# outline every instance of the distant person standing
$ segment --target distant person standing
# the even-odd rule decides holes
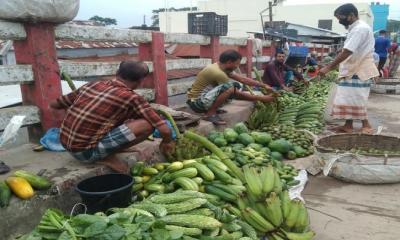
[[[395,38],[394,40],[393,38],[391,46],[389,49],[389,55],[392,56],[394,55],[398,48],[399,47],[397,42]]]
[[[400,49],[396,41],[394,39],[390,50],[390,60],[389,73],[389,77],[395,77],[396,74],[400,64]]]
[[[391,43],[389,39],[386,37],[386,33],[388,33],[384,30],[380,30],[379,32],[379,36],[375,39],[375,51],[379,56],[380,60],[379,61],[378,68],[379,72],[379,76],[382,77],[382,72],[385,64],[387,60],[388,52],[389,48],[391,47]]]

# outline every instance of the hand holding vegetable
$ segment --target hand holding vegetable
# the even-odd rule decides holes
[[[324,77],[327,73],[331,71],[330,67],[328,66],[326,66],[322,68],[318,73],[318,74],[320,77]]]
[[[171,141],[162,140],[162,142],[160,144],[160,150],[163,154],[167,155],[169,154],[173,154],[175,152],[176,142],[171,140]]]
[[[293,89],[289,87],[283,86],[283,90],[290,92],[293,92]]]
[[[272,87],[267,84],[263,84],[262,87],[268,91],[270,91],[274,92],[275,91]]]

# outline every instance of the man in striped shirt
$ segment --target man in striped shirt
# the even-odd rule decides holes
[[[136,93],[133,89],[137,88],[142,80],[148,75],[149,71],[147,66],[141,62],[125,61],[120,64],[115,79],[102,81],[91,82],[74,91],[67,95],[61,97],[49,105],[54,109],[66,109],[66,114],[62,123],[60,135],[60,140],[63,146],[77,159],[86,163],[92,163],[96,162],[105,165],[118,172],[127,173],[129,168],[126,163],[116,158],[115,153],[123,149],[134,145],[145,140],[153,131],[155,127],[161,132],[162,140],[160,147],[161,152],[169,152],[174,150],[175,144],[171,136],[171,130],[144,98]]]

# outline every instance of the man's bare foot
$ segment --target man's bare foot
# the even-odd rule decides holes
[[[360,133],[367,134],[373,134],[374,133],[374,129],[370,127],[362,127],[360,131],[362,132]]]
[[[335,127],[329,129],[337,133],[351,133],[353,132],[353,128],[352,128],[345,126],[339,126]]]
[[[104,165],[119,173],[126,174],[129,172],[129,168],[128,164],[124,161],[118,159],[114,156],[110,157],[109,157],[101,161],[96,162],[103,165]]]

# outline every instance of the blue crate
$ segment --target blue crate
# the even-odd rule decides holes
[[[303,57],[307,57],[309,51],[308,47],[304,47],[290,46],[289,49],[289,56]]]

